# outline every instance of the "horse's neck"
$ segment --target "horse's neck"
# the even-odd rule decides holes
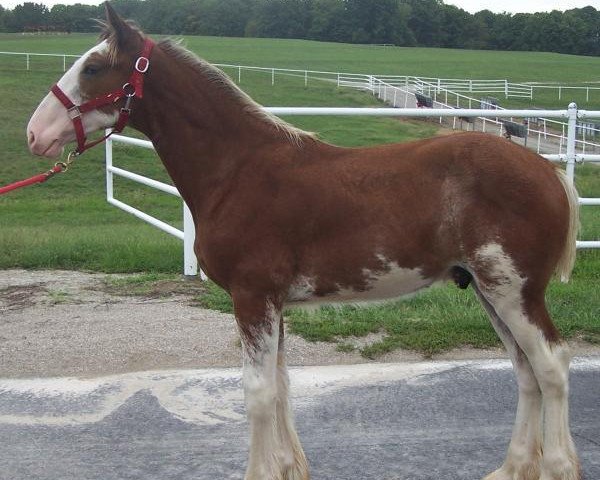
[[[170,176],[188,204],[199,204],[217,188],[223,187],[228,178],[232,178],[249,151],[256,146],[284,140],[273,134],[273,127],[243,112],[243,103],[226,89],[200,74],[197,70],[180,60],[174,59],[158,49],[152,57],[151,74],[147,77],[144,89],[144,98],[138,108],[133,108],[132,125],[151,139]]]

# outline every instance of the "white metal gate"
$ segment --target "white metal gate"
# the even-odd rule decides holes
[[[503,110],[459,109],[401,108],[340,108],[318,107],[272,107],[265,110],[276,115],[283,115],[376,116],[417,117],[440,117],[525,118],[539,116],[568,120],[567,143],[566,153],[543,156],[552,161],[565,163],[568,177],[574,182],[576,164],[584,162],[593,162],[600,163],[600,154],[576,153],[577,121],[600,117],[600,111],[592,111],[578,110],[576,104],[570,104],[567,110]],[[107,199],[109,203],[143,220],[184,241],[184,275],[196,275],[198,271],[197,263],[193,250],[195,233],[194,224],[189,210],[183,202],[184,230],[180,230],[114,198],[113,187],[113,177],[117,175],[176,196],[181,196],[175,187],[148,178],[114,166],[113,161],[113,141],[146,148],[153,149],[153,144],[149,141],[113,134],[106,143]],[[600,248],[600,239],[591,241],[577,241],[577,248]],[[579,198],[579,204],[600,206],[600,198]]]

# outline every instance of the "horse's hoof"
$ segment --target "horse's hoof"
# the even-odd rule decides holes
[[[520,466],[503,466],[497,470],[486,476],[483,480],[540,480],[540,473],[539,462],[518,465]]]
[[[540,480],[581,480],[581,471],[579,462],[577,458],[565,457],[567,458],[555,459],[551,461],[544,460]]]

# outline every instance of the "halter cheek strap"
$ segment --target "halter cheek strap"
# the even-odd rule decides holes
[[[79,105],[75,105],[72,101],[56,83],[50,90],[67,110],[73,124],[78,144],[74,154],[79,155],[88,149],[104,141],[112,134],[121,132],[128,122],[131,112],[130,104],[134,97],[143,98],[144,74],[148,71],[150,64],[150,56],[154,43],[150,39],[146,38],[140,55],[135,62],[133,71],[127,82],[119,89],[101,96]],[[81,115],[107,105],[111,105],[125,97],[125,105],[120,109],[118,118],[110,133],[101,138],[86,144],[86,137]]]

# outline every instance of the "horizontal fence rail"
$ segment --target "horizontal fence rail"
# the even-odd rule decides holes
[[[62,59],[62,68],[63,72],[67,70],[67,59],[76,59],[80,57],[79,55],[61,54],[36,53],[20,52],[8,52],[0,51],[0,55],[9,55],[25,57],[25,67],[27,71],[31,70],[31,59],[37,57],[53,57]]]
[[[373,77],[371,92],[384,102],[395,107],[406,108],[413,106],[432,108],[442,108],[456,111],[466,108],[470,110],[478,108],[498,112],[507,110],[497,105],[497,100],[489,97],[478,99],[447,90],[439,90],[436,85],[428,84],[422,84],[419,90],[404,86],[395,86]],[[529,138],[536,142],[535,149],[538,153],[549,153],[557,150],[561,154],[568,142],[568,124],[560,117],[553,119],[545,115],[549,110],[536,109],[522,110],[527,116],[519,119],[523,126],[518,128],[526,130],[526,135],[519,135],[525,137],[525,147]],[[576,119],[577,124],[575,140],[576,147],[584,153],[588,150],[600,152],[600,125],[595,123],[593,119],[581,116]],[[482,116],[476,117],[477,122],[469,115],[463,115],[455,117],[451,125],[453,129],[457,128],[475,130],[476,125],[479,121],[478,128],[485,132],[491,128],[497,128],[499,134],[507,129],[506,123],[499,118],[507,118],[505,113],[494,116]],[[509,111],[508,119],[514,123],[513,114],[516,110]],[[464,119],[468,119],[472,126],[462,124]],[[438,117],[441,123],[446,116],[442,115]]]
[[[563,92],[574,91],[586,92],[586,101],[590,101],[592,95],[600,96],[600,86],[592,86],[588,84],[574,85],[552,84],[545,84],[537,82],[525,82],[519,83],[511,82],[507,79],[465,79],[426,77],[394,75],[375,75],[375,77],[391,85],[417,86],[421,84],[434,85],[441,90],[449,90],[461,93],[496,93],[501,94],[506,98],[533,98],[537,90],[555,90],[558,100],[562,100]],[[238,81],[242,80],[242,71],[266,72],[271,74],[273,83],[276,75],[298,76],[307,79],[334,79],[338,76],[354,78],[353,84],[368,86],[368,79],[370,75],[301,69],[289,69],[270,67],[260,67],[243,65],[221,64],[214,64],[218,67],[227,70],[233,69],[238,71]],[[55,57],[63,60],[63,70],[66,70],[67,59],[77,59],[79,55],[66,54],[0,51],[0,55],[10,55],[24,57],[27,71],[31,68],[30,59],[36,57]]]
[[[567,153],[542,155],[552,162],[562,162],[566,164],[566,171],[569,178],[574,181],[576,164],[584,162],[600,163],[600,155],[575,153],[576,122],[578,118],[600,117],[600,111],[578,111],[575,105],[571,104],[567,110],[507,110],[491,111],[487,109],[434,109],[412,108],[401,109],[395,108],[347,108],[325,107],[266,107],[266,111],[272,114],[283,116],[303,115],[308,116],[382,116],[405,117],[450,117],[454,116],[467,117],[499,118],[526,117],[535,112],[551,118],[567,119],[569,127],[568,136]],[[184,220],[184,230],[180,230],[114,198],[113,181],[115,175],[120,176],[166,193],[180,197],[179,193],[175,187],[113,166],[113,143],[118,142],[150,149],[154,148],[150,141],[118,135],[113,135],[106,143],[106,164],[107,202],[135,216],[184,241],[184,274],[195,275],[198,271],[197,262],[193,252],[195,233],[194,223],[188,207],[183,202]],[[577,241],[577,248],[600,248],[600,239],[591,241]],[[579,205],[584,206],[600,206],[600,198],[579,198]],[[206,278],[201,271],[202,278]]]
[[[465,79],[388,75],[373,75],[299,69],[289,69],[227,64],[214,64],[231,75],[240,84],[244,83],[242,72],[260,72],[269,77],[271,85],[275,85],[277,77],[301,77],[306,87],[310,81],[320,81],[335,82],[338,87],[352,88],[370,91],[388,103],[398,106],[397,95],[404,96],[422,94],[432,97],[434,107],[447,108],[474,108],[490,101],[489,95],[498,95],[507,98],[533,98],[535,90],[557,89],[559,99],[562,99],[562,91],[586,91],[586,101],[590,100],[591,92],[600,92],[600,86],[582,85],[545,85],[538,82],[516,83],[503,79]],[[541,153],[542,144],[552,142],[559,143],[559,153],[567,144],[566,123],[545,118],[538,113],[527,120],[528,137],[537,142],[537,152]],[[583,150],[588,149],[600,151],[600,120],[591,119],[580,123],[577,130],[579,138],[575,141]],[[67,70],[67,58],[75,59],[78,55],[18,52],[0,52],[1,54],[22,56],[26,58],[26,68],[30,70],[30,57],[62,57],[62,69]],[[485,119],[482,127],[483,131],[496,125],[500,131],[503,127],[501,122]],[[452,128],[459,126],[464,129],[469,126],[455,120],[452,124]],[[494,98],[495,104],[488,104],[487,108],[502,109]],[[386,91],[390,89],[400,89],[393,92],[389,99]],[[474,95],[486,96],[482,98],[474,98]],[[403,107],[408,106],[405,101]]]
[[[172,186],[114,166],[113,161],[113,143],[121,143],[154,150],[152,142],[145,140],[114,134],[106,140],[106,186],[108,203],[142,220],[183,241],[184,247],[184,275],[198,275],[198,269],[197,260],[193,248],[195,237],[195,227],[191,213],[187,205],[183,201],[183,230],[179,230],[171,225],[125,203],[114,198],[114,175],[119,176],[141,184],[181,198],[179,191]],[[201,278],[206,279],[204,273],[200,272]]]

